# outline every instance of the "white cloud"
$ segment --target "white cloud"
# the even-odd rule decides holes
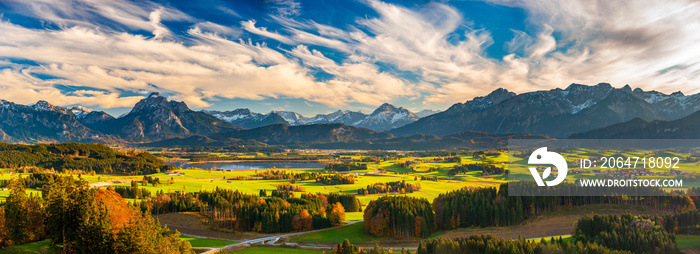
[[[0,61],[0,66],[13,66],[1,72],[0,92],[8,99],[26,103],[44,99],[66,104],[83,103],[107,108],[131,105],[135,98],[119,99],[120,91],[149,91],[154,87],[171,93],[195,107],[210,106],[204,99],[227,98],[261,99],[270,98],[298,98],[337,107],[353,103],[376,105],[402,97],[412,100],[419,98],[429,107],[444,107],[485,94],[498,87],[520,92],[561,87],[574,82],[590,84],[609,82],[619,86],[624,84],[665,91],[699,92],[700,75],[700,3],[691,1],[493,1],[498,4],[526,9],[528,22],[535,32],[514,31],[515,37],[504,46],[513,53],[498,60],[488,57],[484,50],[494,43],[489,30],[472,28],[459,10],[447,4],[429,3],[417,8],[409,8],[374,0],[364,2],[377,13],[377,17],[358,17],[353,24],[336,27],[296,18],[302,7],[295,1],[270,1],[276,11],[271,17],[255,17],[282,26],[271,30],[251,20],[241,22],[240,28],[223,26],[209,21],[197,20],[177,10],[148,2],[135,3],[125,1],[85,0],[60,1],[28,0],[12,1],[13,5],[27,6],[35,16],[61,26],[56,30],[30,29],[7,22],[0,22],[0,57],[32,60],[42,65],[28,66]],[[175,35],[162,23],[169,20],[186,20],[192,24],[186,35]],[[245,34],[253,34],[274,40],[287,45],[275,49],[254,40],[242,40]],[[104,26],[105,21],[152,33],[152,37],[130,34],[117,27]],[[57,83],[86,89],[66,94],[53,86]],[[314,75],[318,69],[334,76],[320,82]],[[30,73],[55,76],[61,79],[45,80],[34,78]],[[410,81],[400,78],[398,72],[409,72],[415,77]],[[238,15],[235,11],[223,8],[225,12]]]
[[[277,14],[278,15],[286,17],[290,17],[299,15],[301,10],[301,5],[300,3],[293,0],[268,0],[267,2],[272,5],[272,6],[275,10]]]
[[[700,67],[697,63],[700,56],[700,32],[700,4],[696,1],[591,1],[584,2],[573,1],[494,1],[501,4],[523,8],[528,12],[529,22],[542,27],[541,32],[536,39],[518,35],[510,45],[514,48],[525,48],[530,55],[512,60],[529,66],[527,81],[531,88],[549,88],[573,82],[593,84],[600,82],[609,82],[620,85],[625,84],[669,92],[680,90],[687,92],[700,92]],[[557,46],[569,45],[565,50],[552,51],[554,42]],[[551,32],[559,34],[556,42]],[[664,72],[671,67],[672,73]],[[677,69],[672,66],[686,66]]]
[[[339,107],[349,102],[377,104],[403,94],[411,92],[400,79],[378,72],[375,66],[366,64],[352,64],[334,67],[339,72],[346,72],[358,78],[370,74],[374,79],[337,78],[321,82],[316,81],[308,68],[278,51],[261,44],[243,41],[233,41],[214,33],[202,31],[198,26],[192,27],[188,33],[194,44],[189,46],[177,42],[150,39],[142,36],[77,26],[60,30],[47,30],[29,29],[6,22],[0,22],[0,40],[5,42],[0,47],[0,56],[30,60],[43,64],[37,67],[25,67],[18,71],[9,72],[0,89],[4,97],[21,103],[30,103],[40,99],[45,99],[58,104],[72,104],[81,102],[86,105],[96,105],[105,108],[133,105],[133,100],[115,101],[108,99],[118,95],[120,90],[133,91],[153,90],[153,85],[162,91],[174,94],[173,99],[183,100],[194,107],[205,107],[210,105],[202,99],[215,97],[252,99],[257,100],[267,98],[300,98]],[[56,83],[76,87],[82,87],[107,91],[101,95],[90,94],[83,99],[75,100],[76,94],[61,94],[60,89],[53,87]],[[43,80],[32,77],[29,73],[62,77],[55,80]]]

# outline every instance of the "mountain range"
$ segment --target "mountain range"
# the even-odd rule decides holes
[[[138,102],[128,113],[116,118],[102,111],[95,111],[82,107],[59,107],[42,100],[31,105],[22,105],[0,99],[0,141],[28,143],[55,142],[96,142],[112,144],[192,145],[206,144],[229,145],[288,145],[325,148],[400,149],[416,148],[439,149],[472,147],[476,144],[498,144],[509,138],[629,138],[693,138],[700,124],[700,95],[685,95],[679,92],[667,94],[628,87],[615,88],[605,82],[594,86],[572,84],[565,89],[556,89],[518,94],[500,88],[485,96],[477,97],[463,103],[458,103],[441,112],[414,112],[385,103],[369,114],[353,111],[337,111],[308,118],[291,111],[273,111],[266,114],[252,112],[246,108],[229,111],[194,111],[183,102],[172,101],[154,92]]]
[[[241,129],[239,127],[201,112],[190,110],[184,102],[169,101],[158,93],[152,93],[146,98],[138,102],[129,113],[119,118],[115,118],[102,111],[93,111],[82,107],[66,108],[52,105],[45,101],[40,101],[33,105],[28,106],[0,100],[0,130],[4,133],[0,135],[0,141],[33,143],[42,142],[70,142],[68,141],[110,143],[151,141],[192,135],[196,134],[205,135],[220,132]]]
[[[313,117],[305,117],[295,112],[287,111],[273,111],[267,114],[260,113],[256,113],[244,108],[231,111],[202,111],[220,119],[245,128],[255,128],[275,124],[283,124],[296,126],[301,125],[336,123],[365,128],[380,132],[403,126],[416,121],[421,118],[418,114],[401,107],[396,107],[386,102],[369,115],[363,113],[358,111],[344,111],[340,110],[327,114],[318,114]],[[424,116],[434,114],[440,111],[425,110],[418,113]]]
[[[605,127],[588,131],[583,133],[576,133],[568,137],[574,139],[700,139],[700,111],[692,114],[686,117],[672,121],[658,120],[651,121],[640,118],[635,118],[629,121],[615,124]]]
[[[67,108],[53,105],[43,100],[31,105],[22,105],[2,100],[0,104],[0,141],[5,142],[39,143],[44,142],[68,142],[135,143],[146,143],[172,140],[172,142],[185,140],[194,141],[198,139],[189,137],[200,137],[200,141],[215,140],[230,144],[240,140],[255,140],[271,144],[282,144],[304,142],[342,142],[393,138],[391,134],[348,125],[344,123],[385,129],[417,120],[418,116],[403,108],[397,108],[388,104],[383,105],[370,115],[365,115],[360,112],[343,111],[307,118],[293,112],[272,112],[268,114],[254,113],[246,109],[222,112],[212,111],[193,111],[183,102],[171,101],[156,92],[139,101],[128,113],[116,118],[102,111],[94,111],[80,106]]]
[[[442,136],[467,131],[478,131],[492,133],[521,133],[540,134],[553,137],[564,138],[574,133],[583,132],[638,118],[650,120],[672,120],[687,116],[700,110],[700,94],[685,96],[680,91],[669,95],[654,91],[644,91],[638,88],[633,90],[627,85],[621,88],[613,88],[610,84],[602,83],[594,86],[573,84],[564,89],[556,89],[516,94],[503,89],[498,89],[483,97],[477,97],[464,103],[456,103],[443,112],[422,118],[417,121],[389,131],[396,136],[408,136],[420,133]]]

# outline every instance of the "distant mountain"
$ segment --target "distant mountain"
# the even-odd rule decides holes
[[[112,120],[115,118],[110,115],[102,111],[94,111],[90,109],[80,106],[72,107],[66,108],[73,113],[77,120],[86,126],[91,128],[103,122]]]
[[[336,123],[340,123],[351,126],[357,126],[359,122],[360,122],[368,116],[362,112],[352,111],[343,111],[339,110],[328,114],[318,114],[315,116],[310,118],[306,118],[302,117],[297,121],[297,125],[302,124],[313,124]]]
[[[274,113],[282,117],[288,124],[293,125],[301,125],[308,124],[308,123],[302,115],[295,112],[287,111],[274,111],[270,113]]]
[[[351,149],[374,150],[447,150],[470,149],[503,149],[507,147],[509,139],[548,139],[549,137],[542,135],[536,135],[516,133],[509,133],[493,134],[481,132],[468,131],[461,133],[449,135],[441,138],[435,135],[416,134],[411,136],[369,141],[341,142],[334,142],[311,144],[307,146],[320,149]]]
[[[202,112],[190,110],[184,102],[169,101],[158,93],[152,93],[147,98],[143,99],[136,104],[129,113],[119,118],[104,121],[94,125],[95,129],[103,133],[115,135],[132,142],[138,142],[158,140],[179,137],[184,137],[195,134],[206,135],[219,132],[239,129],[240,128],[230,123],[226,122]]]
[[[294,126],[290,126],[279,124],[261,127],[248,130],[241,130],[224,133],[218,133],[207,136],[194,135],[186,138],[176,138],[141,144],[145,147],[197,147],[242,145],[251,146],[267,144],[295,148],[340,149],[395,150],[422,150],[495,149],[506,148],[509,139],[547,139],[547,136],[515,133],[492,134],[472,131],[450,135],[442,138],[435,135],[418,134],[408,137],[395,137],[387,133],[378,133],[371,130],[335,123],[337,124],[321,124]]]
[[[426,109],[415,113],[415,115],[421,118],[432,115],[438,113],[443,112],[439,110],[434,110]]]
[[[374,140],[392,138],[393,136],[388,133],[380,133],[367,129],[350,126],[338,123],[333,123],[329,124],[319,124],[292,126],[281,124],[277,124],[251,129],[239,130],[217,133],[208,136],[209,138],[220,141],[231,140],[254,140],[269,144],[283,144],[325,142],[343,142],[365,140]]]
[[[635,118],[629,121],[615,124],[605,127],[581,133],[575,133],[569,137],[573,139],[664,139],[700,139],[700,110],[686,117],[671,121],[660,120],[648,121],[641,118]]]
[[[595,86],[573,84],[563,90],[558,88],[550,90],[516,94],[500,88],[483,97],[477,97],[470,101],[455,104],[443,112],[422,118],[417,121],[389,131],[396,136],[408,136],[420,133],[442,136],[465,131],[477,131],[491,133],[523,133],[540,134],[556,137],[566,137],[576,132],[582,132],[629,120],[635,118],[673,120],[687,115],[700,109],[700,94],[685,96],[679,92],[668,95],[654,91],[646,92],[640,89],[633,90],[628,86],[617,89],[606,83],[602,83]]]
[[[373,147],[377,149],[404,149],[423,147],[427,149],[468,147],[482,143],[494,144],[502,142],[504,136],[522,138],[536,137],[623,138],[636,136],[653,138],[696,137],[693,132],[700,109],[700,94],[686,96],[679,92],[669,94],[626,87],[614,88],[609,84],[603,83],[593,86],[573,84],[566,88],[517,94],[500,88],[485,96],[455,104],[443,112],[422,111],[417,114],[405,109],[385,103],[368,115],[360,112],[338,110],[332,113],[306,117],[292,111],[275,111],[265,114],[252,112],[246,108],[232,111],[193,111],[183,102],[171,101],[155,92],[137,103],[128,114],[115,118],[104,112],[91,110],[83,107],[58,107],[43,100],[31,105],[22,105],[0,99],[0,141],[29,143],[50,142],[96,142],[116,144],[129,143],[149,143],[165,141],[159,144],[197,145],[197,143],[239,145],[254,145],[258,142],[310,147],[310,145],[344,147]]]
[[[206,136],[198,135],[187,136],[189,137],[180,138],[176,138],[168,139],[147,143],[142,143],[138,146],[147,147],[228,147],[232,146],[255,147],[264,147],[268,145],[266,144],[252,140],[231,140],[233,139],[221,140],[221,141],[212,139]]]
[[[252,112],[248,109],[238,109],[231,111],[202,111],[220,119],[245,128],[255,128],[273,124],[304,125],[334,123],[341,123],[346,125],[366,128],[378,131],[386,131],[418,120],[420,117],[404,108],[397,108],[390,104],[386,103],[382,105],[369,116],[361,112],[340,110],[327,114],[318,114],[313,117],[305,117],[298,113],[290,111],[273,111],[268,114],[256,113]],[[427,111],[423,114],[429,114],[433,111]]]
[[[75,141],[98,142],[104,137],[98,132],[92,130],[84,125],[79,121],[74,113],[66,108],[55,106],[45,101],[39,101],[35,104],[31,105],[23,105],[17,104],[0,99],[0,141],[7,142],[38,143],[36,142],[62,142]]]
[[[356,126],[370,129],[378,131],[384,131],[402,126],[416,121],[420,118],[405,108],[398,108],[390,104],[386,103],[378,108],[371,114],[357,124]]]
[[[238,109],[231,111],[202,111],[217,118],[228,122],[241,127],[246,128],[255,128],[268,125],[277,124],[289,124],[281,115],[276,113],[264,114],[251,112],[249,109]]]

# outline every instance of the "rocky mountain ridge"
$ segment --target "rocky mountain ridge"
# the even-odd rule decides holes
[[[565,89],[555,89],[516,94],[500,88],[486,96],[478,97],[464,103],[456,103],[443,112],[422,118],[417,121],[389,131],[396,136],[408,136],[420,133],[442,136],[467,131],[478,131],[490,133],[521,133],[540,134],[556,137],[567,137],[573,133],[586,131],[633,119],[637,117],[650,120],[671,120],[683,117],[700,110],[700,94],[686,96],[679,92],[668,94],[652,91],[644,91],[638,88],[633,90],[627,85],[621,88],[615,88],[605,82],[594,86],[572,84]]]

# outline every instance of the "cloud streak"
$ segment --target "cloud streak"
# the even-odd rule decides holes
[[[148,2],[86,0],[58,1],[31,0],[11,2],[11,6],[57,27],[44,29],[28,28],[8,20],[0,21],[0,60],[0,92],[5,99],[27,104],[43,98],[59,105],[81,104],[107,108],[131,106],[140,97],[122,95],[158,90],[169,93],[195,107],[209,107],[212,100],[239,98],[253,100],[272,98],[295,98],[324,104],[330,107],[343,107],[352,104],[377,105],[403,98],[422,101],[426,107],[443,107],[484,94],[498,87],[521,92],[565,86],[573,82],[589,84],[609,82],[665,91],[699,92],[700,76],[700,4],[692,1],[657,2],[627,1],[506,1],[492,0],[493,4],[525,9],[532,31],[513,30],[513,38],[507,42],[495,42],[488,28],[477,29],[464,18],[468,14],[448,4],[430,3],[413,8],[371,0],[362,2],[377,14],[370,17],[356,17],[353,23],[335,26],[298,18],[304,6],[294,1],[270,1],[276,11],[270,15],[244,19],[239,26],[225,26],[209,20],[200,20],[171,7]],[[500,59],[490,58],[485,50],[502,44],[509,54]],[[172,21],[188,23],[183,33],[165,24]],[[12,59],[28,60],[39,64],[13,63]],[[241,17],[237,10],[230,10],[237,19]],[[267,27],[271,21],[276,25],[274,29]],[[63,87],[75,88],[67,92]]]

